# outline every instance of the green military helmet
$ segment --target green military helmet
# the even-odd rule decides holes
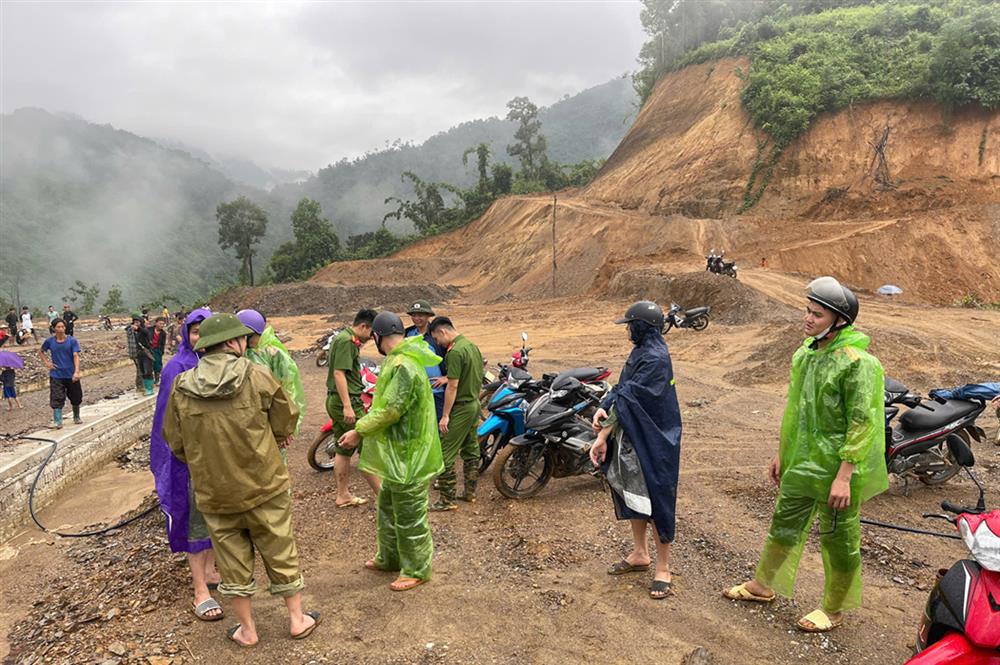
[[[136,311],[131,314],[131,320],[134,321],[140,321],[140,322],[144,320],[144,318],[141,312]]]
[[[242,323],[235,315],[228,313],[219,313],[211,316],[202,322],[200,328],[200,337],[193,350],[197,351],[223,343],[230,340],[250,335],[254,332]]]
[[[417,300],[408,308],[407,313],[408,315],[419,314],[425,314],[429,316],[435,316],[434,312],[428,301],[424,300]]]

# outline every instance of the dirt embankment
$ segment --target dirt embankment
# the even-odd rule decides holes
[[[385,284],[376,281],[370,285],[346,286],[327,286],[309,282],[260,287],[243,287],[230,290],[216,297],[210,304],[214,311],[233,311],[246,308],[256,309],[268,316],[280,316],[318,314],[347,315],[365,307],[403,311],[415,300],[424,299],[436,305],[454,296],[455,288],[430,284],[401,285]]]

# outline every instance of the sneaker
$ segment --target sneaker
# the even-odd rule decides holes
[[[83,420],[79,417],[74,417],[74,421],[73,422],[78,425],[83,424]]]

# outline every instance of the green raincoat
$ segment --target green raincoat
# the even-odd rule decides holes
[[[801,554],[813,523],[819,518],[820,540],[825,577],[822,607],[828,614],[853,609],[861,605],[860,504],[889,487],[884,455],[883,370],[878,360],[866,352],[870,338],[848,326],[823,349],[811,350],[812,338],[806,340],[793,357],[787,405],[781,427],[779,456],[781,468],[780,488],[770,528],[755,575],[757,581],[786,597],[792,596]],[[851,481],[851,505],[846,509],[834,512],[828,504],[831,485],[844,461],[856,465]]]
[[[826,501],[842,460],[856,465],[851,484],[852,502],[863,502],[889,488],[885,460],[884,380],[882,367],[877,359],[866,352],[870,338],[852,327],[846,327],[823,349],[811,350],[812,338],[806,340],[793,356],[788,397],[780,434],[781,487],[784,493]]]
[[[298,434],[300,426],[305,416],[306,401],[302,380],[297,366],[284,344],[279,340],[272,327],[268,325],[262,334],[256,347],[252,349],[247,348],[246,357],[255,363],[266,367],[270,370],[273,377],[278,380],[287,396],[296,405],[299,414],[295,429],[294,435]]]
[[[437,366],[441,361],[421,336],[407,338],[389,352],[382,366],[369,413],[356,422],[356,431],[364,437],[365,444],[360,453],[359,469],[379,476],[383,481],[377,499],[376,526],[377,536],[376,567],[386,570],[399,570],[399,576],[427,580],[431,576],[433,544],[428,518],[428,493],[430,480],[443,470],[441,446],[438,436],[434,399],[424,367]]]

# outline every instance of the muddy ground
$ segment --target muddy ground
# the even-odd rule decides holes
[[[482,484],[479,504],[431,517],[436,550],[433,582],[405,595],[388,591],[391,576],[366,572],[360,564],[374,552],[374,511],[371,503],[359,509],[335,510],[332,477],[309,469],[303,452],[326,418],[322,410],[325,374],[307,356],[300,358],[311,408],[291,456],[296,531],[306,583],[306,606],[323,612],[323,624],[307,642],[290,642],[281,601],[261,594],[256,600],[261,645],[240,651],[222,635],[233,619],[207,625],[192,618],[185,563],[166,549],[161,519],[154,514],[114,535],[81,541],[55,541],[29,528],[0,548],[0,630],[7,628],[7,662],[184,663],[200,662],[293,663],[485,663],[642,662],[678,663],[697,647],[706,647],[716,663],[899,663],[907,658],[927,591],[937,570],[966,554],[960,543],[886,531],[864,530],[865,607],[849,616],[845,628],[825,637],[795,632],[794,619],[815,608],[821,593],[822,569],[815,541],[804,558],[795,601],[781,600],[771,608],[739,606],[720,597],[721,588],[751,576],[773,504],[774,492],[764,479],[764,469],[775,449],[790,343],[771,354],[768,340],[782,328],[712,325],[705,332],[677,331],[669,333],[684,421],[678,533],[672,556],[677,595],[659,603],[647,598],[648,574],[609,578],[604,569],[628,550],[628,525],[614,521],[609,498],[593,478],[556,479],[534,499],[513,502],[500,496],[488,480]],[[529,331],[534,373],[587,363],[621,367],[629,348],[622,329],[606,322],[623,303],[580,299],[488,306],[454,304],[447,311],[492,362],[509,356],[522,329]],[[120,470],[115,463],[104,475],[82,484],[44,514],[60,524],[88,524],[136,508],[150,481],[147,472]],[[971,483],[959,477],[941,488],[911,486],[907,497],[900,483],[864,506],[864,516],[917,526],[944,499],[971,501],[975,496]],[[983,322],[970,322],[963,310],[935,309],[933,322],[944,330],[962,326],[962,358],[996,357],[994,334],[1000,315],[985,312]],[[308,347],[330,324],[319,316],[275,320],[276,326],[293,334],[292,347]],[[1000,488],[1000,449],[979,443],[976,448],[978,471],[993,497]],[[894,317],[920,327],[929,313],[885,306],[871,307],[874,323],[887,327]],[[770,297],[784,299],[783,282],[756,280]],[[744,384],[733,373],[761,367],[759,381]],[[926,376],[955,370],[924,359]],[[972,380],[985,368],[969,360],[965,371]],[[995,437],[996,419],[984,416],[981,422]],[[364,497],[368,489],[356,476],[351,485]]]

